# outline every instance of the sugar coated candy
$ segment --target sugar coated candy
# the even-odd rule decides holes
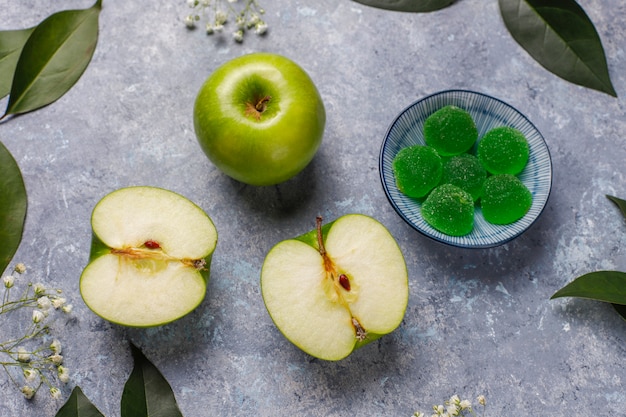
[[[434,147],[442,156],[451,156],[460,154],[468,151],[474,144],[478,137],[477,129],[474,121],[471,115],[465,110],[453,105],[447,105],[438,110],[427,118],[424,123],[424,139],[427,145]]]
[[[400,150],[392,162],[392,167],[398,188],[401,192],[410,197],[415,198],[420,198],[426,195],[440,182],[442,173],[442,162],[441,158],[433,148],[421,145],[413,145]]]
[[[477,156],[487,171],[492,174],[510,174],[514,175],[519,174],[523,170],[527,163],[529,158],[529,145],[523,133],[517,129],[506,126],[501,126],[492,129],[485,134],[479,142],[477,148]]]
[[[470,194],[459,187],[451,184],[442,184],[433,189],[422,205],[421,209],[422,217],[430,226],[443,233],[452,236],[463,236],[468,234],[473,230],[474,222],[474,201]]]
[[[482,213],[485,220],[493,224],[507,224],[512,223],[522,218],[528,211],[532,204],[532,194],[524,184],[515,176],[508,174],[501,174],[488,177],[485,182],[483,193],[481,200]]]
[[[482,193],[484,182],[487,176],[486,171],[476,156],[465,153],[445,160],[443,164],[442,179],[441,184],[453,184],[463,189],[472,195],[474,201],[478,200]]]

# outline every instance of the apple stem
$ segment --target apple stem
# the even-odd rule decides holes
[[[267,95],[263,97],[256,103],[255,108],[257,111],[261,113],[265,111],[267,107],[267,103],[271,100],[271,96]]]
[[[316,219],[317,238],[318,242],[319,252],[322,257],[326,258],[326,252],[323,241],[322,228],[322,220],[323,222],[322,216],[317,216]]]

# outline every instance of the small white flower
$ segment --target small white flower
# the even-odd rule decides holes
[[[213,26],[213,31],[216,32],[221,32],[223,30],[224,26],[220,24],[217,24]]]
[[[229,3],[235,3],[238,1],[236,0],[228,0]]]
[[[435,407],[434,406],[434,410],[440,415],[444,413],[444,407],[443,405],[439,405]]]
[[[30,361],[30,353],[23,347],[19,347],[17,350],[17,360],[24,363]]]
[[[471,402],[468,400],[462,400],[459,404],[459,405],[461,408],[461,410],[469,409],[471,406]]]
[[[236,42],[242,42],[243,40],[243,32],[242,30],[238,30],[233,33],[233,37]]]
[[[56,353],[49,356],[48,359],[51,362],[56,365],[61,365],[63,361],[63,356],[57,353]]]
[[[239,29],[243,29],[245,27],[246,23],[245,19],[241,16],[238,16],[236,19],[236,24]]]
[[[205,8],[210,6],[211,0],[202,0],[201,3],[202,7]]]
[[[36,283],[33,288],[36,296],[41,296],[46,293],[46,289],[44,285],[40,283]]]
[[[248,27],[250,28],[254,26],[261,21],[258,15],[257,14],[253,14],[250,18],[248,22]]]
[[[411,417],[423,417],[425,416],[424,413],[419,412],[415,412],[413,416]]]
[[[5,288],[12,288],[14,285],[14,278],[12,275],[8,275],[3,277],[3,281]]]
[[[67,300],[65,298],[61,297],[56,297],[51,300],[52,305],[55,309],[59,309],[60,308],[65,304]]]
[[[52,303],[49,297],[47,296],[42,296],[38,298],[37,302],[38,306],[41,310],[45,311],[49,309],[52,307]]]
[[[189,28],[191,28],[195,27],[195,21],[194,16],[190,15],[189,15],[185,17],[184,20],[185,25]]]
[[[206,33],[209,34],[209,35],[214,33],[214,29],[213,26],[209,23],[207,23],[206,26]]]
[[[458,416],[459,413],[459,409],[458,409],[456,404],[450,404],[452,405],[448,405],[446,409],[447,414],[451,416]]]
[[[67,368],[62,366],[59,366],[57,370],[57,374],[58,378],[61,382],[66,383],[69,381],[69,372]]]
[[[26,381],[27,382],[33,382],[36,378],[38,374],[38,372],[32,369],[28,368],[26,368],[25,370],[24,368],[23,374]]]
[[[68,314],[72,312],[73,306],[70,304],[66,304],[68,305],[64,305],[61,309],[63,312]]]
[[[56,400],[61,398],[61,392],[58,388],[54,387],[51,387],[50,390],[50,394],[52,398]]]
[[[197,6],[198,4],[198,0],[187,0],[187,5],[191,8],[193,8]]]
[[[21,389],[22,394],[23,394],[26,399],[30,399],[34,396],[35,392],[33,388],[29,386],[23,386]]]
[[[485,406],[486,402],[486,399],[484,395],[480,395],[477,397],[477,401],[480,405]]]
[[[267,30],[268,29],[268,25],[265,22],[261,21],[255,25],[255,33],[259,35],[263,35]]]
[[[45,315],[42,311],[38,310],[33,310],[32,316],[32,320],[35,324],[39,323],[44,320],[45,316]]]
[[[26,270],[26,266],[22,263],[18,263],[15,267],[14,270],[19,274],[23,274]]]
[[[458,395],[453,395],[449,400],[449,404],[458,404],[460,403],[460,399]]]
[[[62,347],[60,341],[56,339],[55,338],[49,346],[50,350],[54,353],[60,354],[61,352]]]
[[[227,14],[220,10],[215,13],[215,24],[218,25],[222,25],[227,22]]]

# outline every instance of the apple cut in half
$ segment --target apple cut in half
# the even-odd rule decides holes
[[[261,290],[266,307],[274,323],[286,338],[305,352],[315,357],[326,360],[339,360],[345,358],[354,350],[396,329],[403,320],[408,301],[408,275],[405,260],[397,243],[388,230],[375,219],[361,214],[348,214],[322,227],[322,219],[318,216],[316,229],[302,236],[280,242],[269,251],[264,262],[261,273]]]
[[[93,233],[90,260],[80,279],[80,292],[85,303],[96,314],[109,321],[126,326],[143,327],[162,325],[180,318],[195,309],[205,298],[212,256],[217,244],[217,231],[211,219],[202,209],[183,196],[164,189],[145,186],[138,186],[119,189],[105,196],[94,208],[91,219]]]

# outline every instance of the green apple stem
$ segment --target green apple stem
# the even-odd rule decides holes
[[[267,95],[257,99],[255,99],[256,103],[247,103],[245,114],[248,116],[254,117],[256,120],[260,120],[262,115],[267,108],[267,106],[271,99],[271,96]]]
[[[199,270],[205,269],[206,265],[206,261],[203,259],[191,260],[193,259],[178,259],[167,254],[160,250],[139,248],[125,248],[121,249],[111,249],[111,253],[114,254],[127,257],[136,260],[148,259],[172,262],[180,262],[187,266],[189,266]]]
[[[336,290],[342,303],[349,309],[349,305],[341,295],[340,291],[338,290],[337,286],[341,286],[345,291],[349,292],[351,288],[350,281],[346,274],[338,274],[336,267],[328,255],[325,248],[323,240],[322,225],[323,220],[321,216],[316,216],[316,223],[318,247],[319,252],[323,259],[325,269],[329,278],[334,282]],[[352,316],[351,321],[355,329],[355,333],[357,340],[362,341],[367,337],[367,332],[356,318]]]

